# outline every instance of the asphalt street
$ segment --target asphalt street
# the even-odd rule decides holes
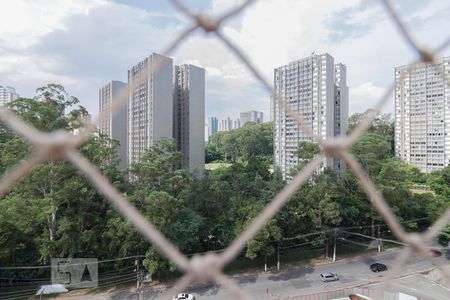
[[[436,294],[424,299],[450,299],[450,290],[435,283],[421,275],[414,275],[431,269],[434,267],[429,261],[415,256],[411,256],[401,271],[397,279],[389,281],[390,285],[376,285],[390,274],[387,272],[375,273],[370,270],[369,265],[375,262],[380,262],[385,264],[389,267],[393,265],[399,252],[399,250],[385,252],[371,256],[366,255],[344,260],[317,265],[306,265],[299,267],[286,268],[279,271],[263,272],[233,276],[232,280],[255,299],[272,299],[285,296],[293,296],[332,291],[346,287],[359,286],[368,286],[372,288],[381,288],[393,291],[402,291],[414,296],[422,297],[426,294]],[[187,292],[192,293],[199,299],[227,299],[234,298],[225,288],[209,283],[193,285]],[[86,298],[82,297],[75,297],[70,299],[138,299],[135,292],[128,290],[92,295]],[[168,291],[165,287],[155,287],[147,286],[144,291],[145,299],[162,299]],[[338,274],[339,281],[325,283],[320,280],[321,272],[330,272]],[[437,258],[440,265],[448,265],[450,261],[444,255]]]

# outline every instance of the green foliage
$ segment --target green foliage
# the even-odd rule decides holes
[[[297,151],[296,151],[300,162],[298,165],[290,170],[289,175],[293,177],[294,176],[301,170],[320,152],[320,148],[319,144],[307,141],[300,141],[298,145]]]
[[[439,235],[438,239],[440,244],[443,246],[447,247],[450,241],[450,224],[443,229]]]
[[[385,138],[377,134],[373,133],[366,133],[353,145],[351,146],[350,151],[359,161],[363,167],[368,171],[369,175],[374,175],[378,174],[381,170],[383,160],[391,157],[390,152],[390,145]]]
[[[84,107],[80,106],[70,112],[68,116],[65,115],[66,110],[79,102],[77,98],[69,95],[66,91],[63,86],[56,84],[48,84],[47,86],[41,87],[36,90],[36,95],[33,99],[21,98],[15,100],[9,103],[9,108],[26,121],[41,131],[52,131],[58,129],[69,129],[78,127],[73,125],[73,122],[81,115],[86,115],[87,113]]]
[[[0,201],[0,221],[3,229],[0,233],[0,240],[8,241],[8,247],[4,248],[0,255],[0,265],[33,265],[47,263],[51,257],[101,257],[108,254],[101,240],[107,221],[105,217],[110,207],[75,168],[66,162],[53,162],[49,161],[35,168]],[[37,96],[32,99],[21,98],[11,102],[9,108],[26,121],[41,130],[48,131],[71,128],[71,117],[85,111],[78,107],[67,115],[64,113],[79,101],[68,94],[61,85],[50,84],[37,90]],[[104,136],[90,138],[79,150],[113,182],[120,186],[123,182],[114,159],[115,149],[110,147],[111,141]],[[23,139],[7,130],[2,130],[0,167],[3,172],[27,157],[29,150]]]
[[[130,168],[130,174],[138,179],[132,182],[132,187],[136,196],[142,199],[147,194],[151,191],[165,191],[174,195],[181,191],[187,181],[187,173],[186,169],[182,167],[181,153],[176,151],[176,147],[174,141],[169,139],[162,139],[147,151],[145,153],[141,161],[132,164]]]
[[[247,123],[244,127],[225,132],[219,132],[212,135],[206,144],[205,148],[206,156],[205,160],[207,163],[218,160],[226,160],[230,162],[235,162],[240,159],[247,160],[252,157],[264,157],[269,161],[271,161],[273,152],[273,127],[272,123],[254,124],[256,123]]]
[[[282,237],[282,233],[280,228],[276,224],[276,220],[272,219],[267,222],[267,223],[255,236],[255,237],[248,241],[247,246],[246,257],[253,259],[259,256],[268,256],[272,255],[275,251],[275,242],[279,241]]]
[[[382,114],[375,118],[368,128],[366,133],[373,133],[385,138],[386,142],[390,145],[390,154],[394,156],[394,129],[395,129],[393,120],[391,114]],[[349,117],[349,122],[348,126],[347,133],[349,133],[354,130],[359,123],[364,119],[367,113],[355,113]]]
[[[207,171],[202,178],[190,178],[173,141],[165,138],[146,151],[142,160],[132,165],[127,176],[132,179],[128,183],[117,167],[116,143],[105,136],[99,135],[91,138],[81,146],[80,152],[97,167],[126,197],[132,204],[182,252],[188,254],[222,249],[229,245],[264,208],[285,185],[279,172],[271,172],[272,150],[272,124],[248,124],[240,129],[214,134],[205,147],[208,161],[227,160],[230,167]],[[48,264],[49,257],[61,256],[115,258],[145,254],[144,265],[151,273],[163,276],[175,270],[175,266],[164,257],[137,232],[130,222],[121,216],[115,208],[110,206],[76,169],[65,161],[44,163],[36,168],[0,201],[0,266]],[[290,242],[282,239],[319,231],[324,233],[301,240],[316,246],[330,245],[335,227],[376,225],[383,223],[382,219],[350,171],[339,174],[327,169],[314,175],[297,191],[280,211],[247,243],[246,256],[252,259],[273,254],[281,239],[288,247]],[[421,218],[426,221],[405,223],[405,228],[417,230],[433,221],[447,209],[450,199],[450,168],[426,175],[392,156],[392,124],[388,117],[380,117],[350,149],[366,170],[396,215],[402,220]],[[41,130],[50,131],[77,127],[79,118],[87,112],[81,107],[71,108],[79,102],[58,85],[49,85],[38,90],[38,95],[32,99],[18,99],[11,104],[11,110]],[[0,169],[3,173],[27,157],[29,149],[24,140],[0,124]],[[312,159],[320,150],[317,144],[302,141],[298,148],[298,156],[305,163]],[[447,242],[450,236],[448,226],[441,235],[441,242]],[[424,186],[430,191],[419,194],[412,191],[416,186]],[[350,123],[353,128],[361,119],[362,115],[354,115]]]
[[[306,141],[300,141],[298,146],[297,153],[297,154],[300,159],[307,160],[311,160],[316,155],[320,152],[320,148],[318,144]]]

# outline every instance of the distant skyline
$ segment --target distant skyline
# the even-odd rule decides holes
[[[116,1],[98,0],[33,0],[0,1],[0,10],[9,12],[0,18],[0,84],[14,86],[22,97],[32,97],[37,87],[53,82],[63,84],[70,94],[78,97],[92,115],[98,114],[98,87],[112,80],[126,81],[127,71],[133,64],[154,52],[160,53],[168,44],[190,21],[175,9],[169,1],[127,0]],[[238,17],[223,24],[222,32],[239,46],[259,69],[268,81],[272,82],[274,68],[309,55],[313,52],[319,53],[328,52],[347,66],[349,91],[350,113],[362,112],[376,103],[384,92],[394,81],[394,67],[409,63],[418,56],[408,46],[379,1],[345,0],[328,1],[288,0],[260,0],[253,4]],[[206,68],[206,117],[215,116],[219,119],[236,118],[241,111],[258,110],[269,116],[269,94],[238,60],[211,35],[197,33],[188,39],[171,55],[175,64],[190,63]],[[439,45],[448,37],[450,2],[445,0],[397,0],[400,14],[420,44],[433,49]],[[215,15],[242,2],[242,0],[185,0],[184,4],[197,10]],[[384,112],[393,112],[394,104],[393,97]],[[450,50],[446,49],[441,53],[445,56],[450,55]]]

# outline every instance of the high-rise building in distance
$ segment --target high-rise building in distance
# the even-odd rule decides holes
[[[218,132],[218,127],[219,123],[217,118],[215,116],[211,116],[213,117],[208,118],[207,127],[208,125],[208,137],[217,132]]]
[[[240,120],[241,126],[243,126],[247,123],[251,122],[258,123],[263,123],[263,112],[253,111],[248,111],[244,112],[241,112],[240,115]]]
[[[205,161],[204,148],[204,142],[205,138],[204,133],[205,105],[205,69],[193,65],[186,64],[174,67],[174,113],[173,118],[174,122],[173,133],[178,149],[182,154],[182,159],[184,164],[188,169],[190,173],[200,175],[203,173]]]
[[[128,70],[128,164],[141,160],[145,151],[162,138],[173,138],[173,59],[154,53],[137,64]],[[157,60],[162,60],[156,73],[153,69]]]
[[[122,169],[127,168],[127,150],[128,144],[127,123],[127,104],[126,100],[128,95],[127,88],[127,84],[123,82],[114,80],[99,89],[99,132],[108,136],[112,139],[119,141],[118,154],[118,158],[120,159],[119,166]],[[116,110],[115,114],[113,114],[111,109],[113,104],[123,100],[123,105],[119,106]]]
[[[226,117],[228,118],[224,120],[218,120],[218,126],[217,128],[219,132],[229,131],[235,129],[239,128],[242,126],[241,121],[238,117],[236,120],[232,120],[230,117]]]
[[[334,65],[334,59],[329,53],[319,55],[315,54],[274,69],[274,92],[272,105],[274,124],[274,159],[275,165],[282,173],[284,178],[289,179],[290,170],[300,162],[296,152],[300,141],[318,142],[317,138],[321,140],[325,140],[346,132],[348,115],[348,89],[346,79],[346,67],[342,64]],[[290,108],[294,112],[301,116],[305,124],[313,134],[313,137],[304,132],[295,118],[286,111],[279,101],[284,101]],[[321,165],[340,170],[345,167],[339,160],[328,159]]]
[[[450,164],[450,89],[439,72],[443,71],[446,77],[450,78],[450,57],[445,57],[440,60],[437,67],[426,63],[396,67],[395,72],[395,155],[404,161],[418,167],[421,171],[426,173],[443,169]]]
[[[3,106],[7,104],[7,103],[16,99],[19,98],[19,94],[17,93],[15,88],[8,86],[6,86],[0,85],[0,106]]]

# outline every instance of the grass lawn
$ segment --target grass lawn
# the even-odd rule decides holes
[[[205,164],[205,169],[208,170],[214,170],[220,168],[227,168],[231,166],[232,165],[231,163],[221,162],[213,162],[215,163],[211,163]]]

